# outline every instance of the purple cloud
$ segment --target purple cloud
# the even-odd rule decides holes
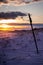
[[[1,12],[0,15],[0,19],[14,19],[19,16],[26,16],[26,14],[21,12],[13,12],[7,13]]]

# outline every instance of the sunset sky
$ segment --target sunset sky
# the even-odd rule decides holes
[[[43,0],[0,0],[0,13],[3,12],[5,13],[8,12],[6,13],[11,12],[17,12],[15,11],[19,12],[28,13],[33,14],[31,16],[34,24],[35,23],[43,23]],[[17,23],[19,22],[20,23],[22,22],[23,23],[28,23],[28,15],[27,17],[25,16],[23,21],[23,18],[22,20],[20,16],[15,18],[18,20],[14,22]],[[1,19],[0,21],[1,23]],[[3,17],[2,18],[3,20]],[[19,21],[19,20],[20,20],[21,21]]]

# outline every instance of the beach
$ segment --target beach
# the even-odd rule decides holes
[[[3,31],[5,32],[0,32],[0,65],[13,65],[11,64],[16,65],[23,65],[21,64],[26,65],[37,65],[35,64],[43,65],[43,28],[37,28],[39,29],[34,29],[35,36],[37,41],[37,44],[39,52],[37,55],[37,53],[34,40],[33,35],[31,30],[17,30],[10,32],[12,31],[8,32]]]

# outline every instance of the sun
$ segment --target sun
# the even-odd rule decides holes
[[[5,24],[2,24],[1,27],[4,28],[9,28],[9,25]]]
[[[9,25],[5,23],[6,24],[1,24],[0,27],[3,28],[9,28],[13,27]]]
[[[8,31],[12,30],[13,27],[5,23],[6,24],[1,24],[0,26],[0,30],[4,31]]]
[[[14,29],[13,25],[11,25],[9,24],[16,23],[16,20],[12,19],[9,19],[5,20],[7,19],[4,19],[0,20],[0,30],[5,31],[10,31]]]

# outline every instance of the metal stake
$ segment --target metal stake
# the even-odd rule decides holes
[[[35,35],[34,30],[32,25],[32,21],[30,13],[28,13],[29,18],[31,27],[32,28],[32,32],[34,39],[35,44],[36,48],[37,54],[39,53],[37,44]]]

